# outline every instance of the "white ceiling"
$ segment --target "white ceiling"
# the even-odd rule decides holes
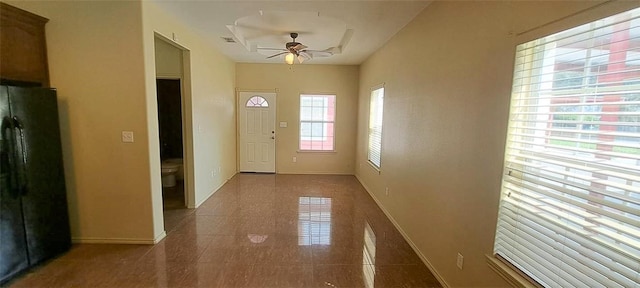
[[[283,56],[270,59],[265,58],[273,53],[258,48],[284,48],[285,43],[291,41],[289,34],[294,31],[300,34],[296,40],[314,50],[332,49],[336,53],[329,57],[315,58],[303,64],[359,64],[380,47],[409,22],[431,2],[426,0],[402,1],[343,0],[337,1],[324,1],[320,0],[306,1],[245,1],[241,0],[229,1],[210,0],[204,1],[155,0],[158,6],[180,19],[193,28],[227,56],[237,62],[256,63],[283,63]],[[237,43],[227,43],[220,37],[232,37]]]

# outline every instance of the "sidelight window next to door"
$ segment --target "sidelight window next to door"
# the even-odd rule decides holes
[[[336,95],[331,95],[300,94],[300,123],[299,146],[299,151],[334,151],[335,143],[334,131],[336,103]]]

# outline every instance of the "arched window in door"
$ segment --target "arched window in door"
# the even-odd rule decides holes
[[[263,107],[269,107],[269,105],[266,99],[260,96],[253,96],[247,101],[246,106],[246,107],[250,108]]]

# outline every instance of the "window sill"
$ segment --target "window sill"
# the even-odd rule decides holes
[[[538,286],[532,283],[513,269],[508,265],[504,263],[493,255],[486,255],[487,263],[489,267],[505,280],[513,287],[532,288],[537,288]]]
[[[297,150],[297,153],[320,153],[335,154],[338,152],[334,150]]]
[[[379,175],[381,174],[381,170],[371,162],[369,161],[367,161],[368,166],[371,168]]]

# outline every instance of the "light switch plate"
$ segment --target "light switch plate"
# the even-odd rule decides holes
[[[134,141],[134,136],[133,131],[122,131],[122,142],[127,143],[133,143]]]
[[[288,123],[286,122],[279,122],[279,127],[282,128],[286,128],[288,125]]]

